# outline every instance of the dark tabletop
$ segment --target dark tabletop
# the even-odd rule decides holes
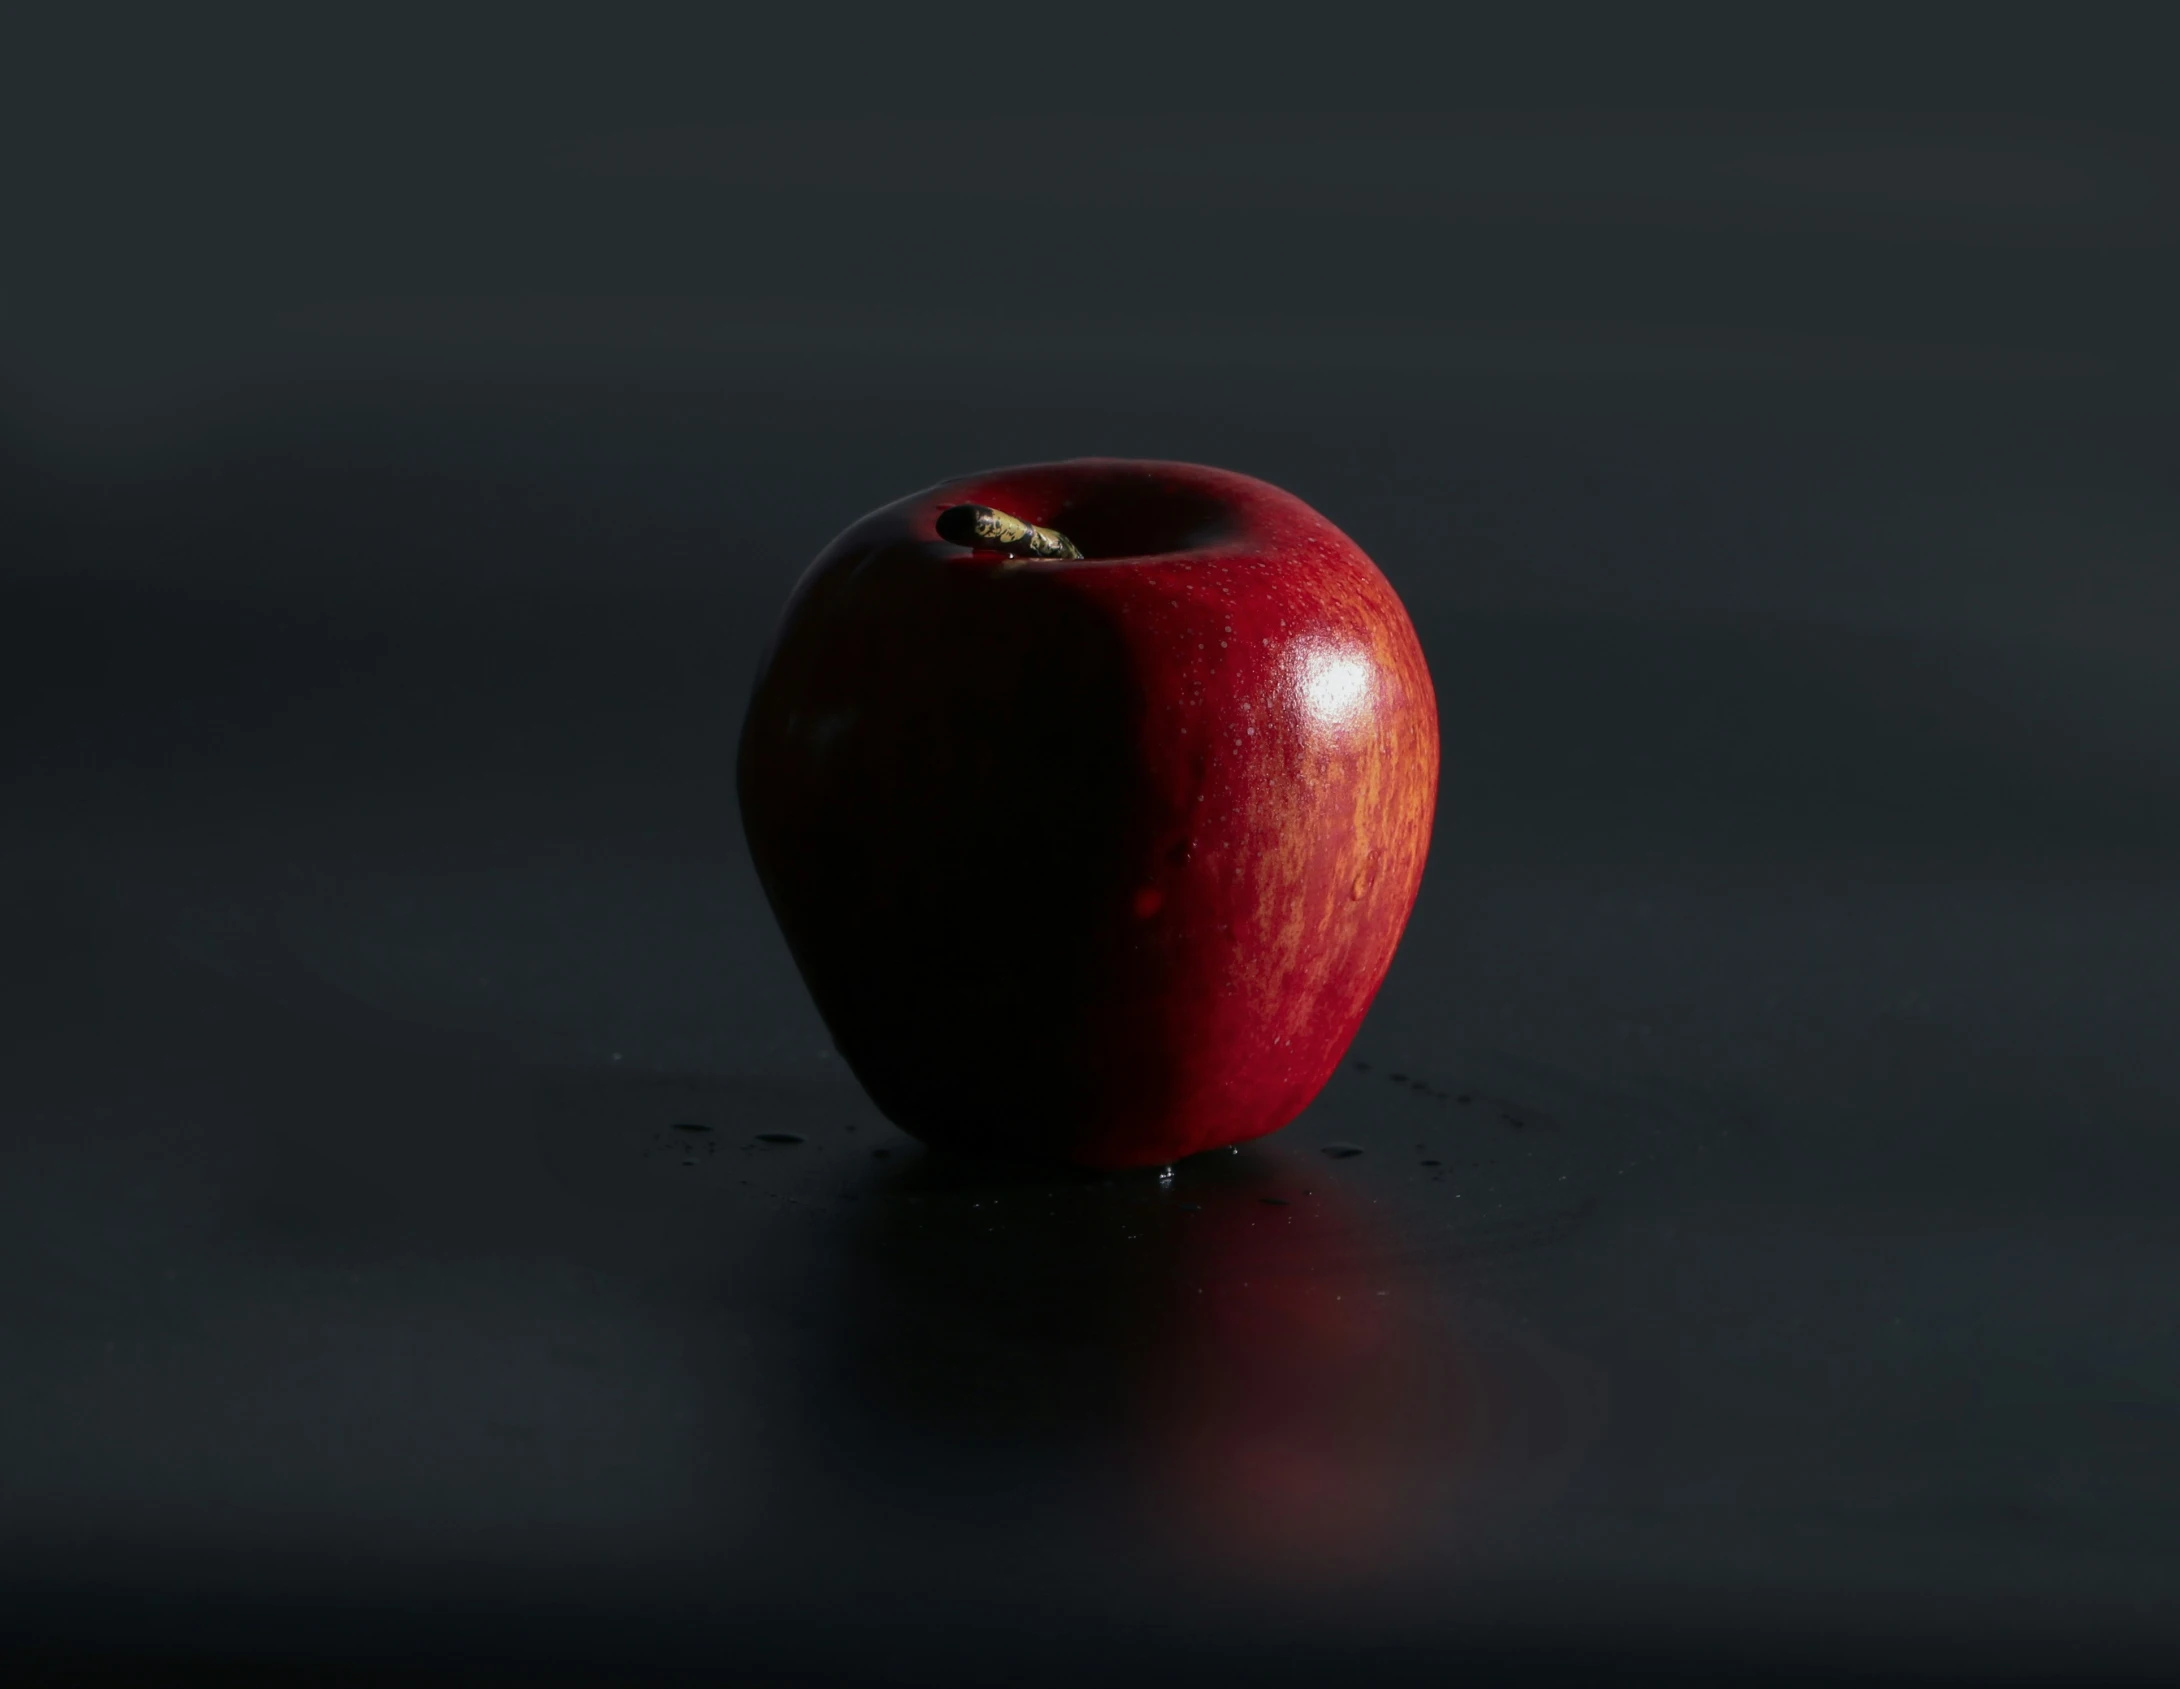
[[[2180,1666],[2180,510],[2172,152],[2095,130],[1832,122],[1803,130],[1250,132],[1243,165],[1197,130],[1039,157],[1130,236],[1094,281],[1026,264],[995,282],[931,236],[955,129],[853,147],[803,129],[615,142],[524,176],[586,232],[683,230],[623,276],[534,204],[469,237],[451,197],[428,239],[470,268],[320,284],[117,349],[55,278],[13,344],[0,575],[0,1646],[39,1662],[270,1673],[736,1670],[759,1678],[1067,1681],[1240,1669],[1266,1679],[1654,1669],[1682,1680],[2009,1669],[2066,1681]],[[732,804],[732,743],[761,642],[802,563],[861,511],[959,470],[1094,451],[1212,461],[1288,486],[1356,536],[1409,603],[1440,691],[1446,768],[1430,874],[1395,968],[1342,1073],[1277,1137],[1157,1175],[1066,1176],[931,1158],[877,1115],[835,1060],[753,879]],[[552,244],[555,286],[516,287],[488,260]],[[1261,252],[1270,193],[1286,260],[1203,280],[1218,255]],[[1169,185],[1243,181],[1211,227]]]

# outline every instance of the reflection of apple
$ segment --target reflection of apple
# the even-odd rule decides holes
[[[929,1142],[1113,1167],[1159,1163],[1277,1130],[1305,1107],[1337,1065],[1383,979],[1419,885],[1434,804],[1439,746],[1432,685],[1410,623],[1388,583],[1352,541],[1295,497],[1239,474],[1179,464],[1086,460],[975,475],[873,512],[831,544],[801,582],[766,659],[740,741],[739,794],[753,858],[796,960],[841,1052],[884,1113]]]
[[[905,1481],[974,1500],[959,1522],[981,1541],[1054,1532],[1053,1506],[1078,1530],[1085,1501],[1124,1535],[1129,1563],[1211,1583],[1364,1588],[1427,1554],[1558,1496],[1601,1422],[1600,1379],[1469,1292],[1457,1259],[1425,1244],[1370,1195],[1388,1186],[1276,1144],[1188,1162],[1168,1181],[1083,1174],[963,1156],[912,1156],[863,1191],[850,1241],[838,1340],[851,1419],[821,1431],[860,1492],[882,1495]]]
[[[1271,1208],[1243,1192],[1209,1192],[1178,1237],[1172,1266],[1184,1293],[1173,1296],[1161,1324],[1158,1364],[1145,1368],[1136,1412],[1143,1510],[1190,1561],[1214,1569],[1264,1576],[1324,1579],[1367,1574],[1399,1560],[1420,1534],[1444,1522],[1484,1467],[1496,1461],[1530,1474],[1525,1451],[1480,1410],[1510,1382],[1490,1375],[1508,1356],[1470,1352],[1456,1328],[1417,1309],[1413,1279],[1388,1261],[1364,1214],[1320,1182],[1318,1190]]]

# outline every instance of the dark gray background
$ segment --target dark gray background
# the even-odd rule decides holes
[[[2072,1681],[2180,1666],[2180,1062],[2170,1053],[2180,906],[2180,146],[2142,16],[1976,11],[1905,26],[1540,22],[1530,32],[1265,14],[1240,33],[1157,12],[718,24],[138,14],[82,8],[10,30],[0,193],[0,1647],[49,1669],[649,1673],[934,1682],[1180,1676],[1994,1673]],[[1157,1181],[1057,1179],[927,1161],[841,1075],[754,885],[731,802],[731,745],[757,652],[800,566],[856,514],[951,472],[1085,452],[1201,459],[1284,484],[1353,533],[1410,604],[1440,688],[1447,767],[1430,877],[1353,1066],[1279,1138]]]

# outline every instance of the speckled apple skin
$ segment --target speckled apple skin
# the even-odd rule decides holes
[[[1413,627],[1391,586],[1355,543],[1299,499],[1246,475],[1179,463],[1086,459],[973,474],[868,514],[825,549],[798,586],[763,663],[742,733],[738,773],[742,817],[756,867],[793,955],[840,1052],[885,1115],[931,1145],[1115,1168],[1164,1163],[1273,1132],[1297,1116],[1334,1072],[1380,987],[1417,894],[1428,848],[1440,763],[1435,695]],[[987,504],[1071,536],[1083,560],[1017,562],[938,539],[936,517],[955,503]]]

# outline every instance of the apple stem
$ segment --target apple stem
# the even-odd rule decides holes
[[[981,505],[965,504],[949,507],[936,519],[937,534],[948,542],[975,550],[1000,552],[1015,558],[1081,559],[1082,554],[1072,541],[1056,530],[1037,526],[1005,512]]]

